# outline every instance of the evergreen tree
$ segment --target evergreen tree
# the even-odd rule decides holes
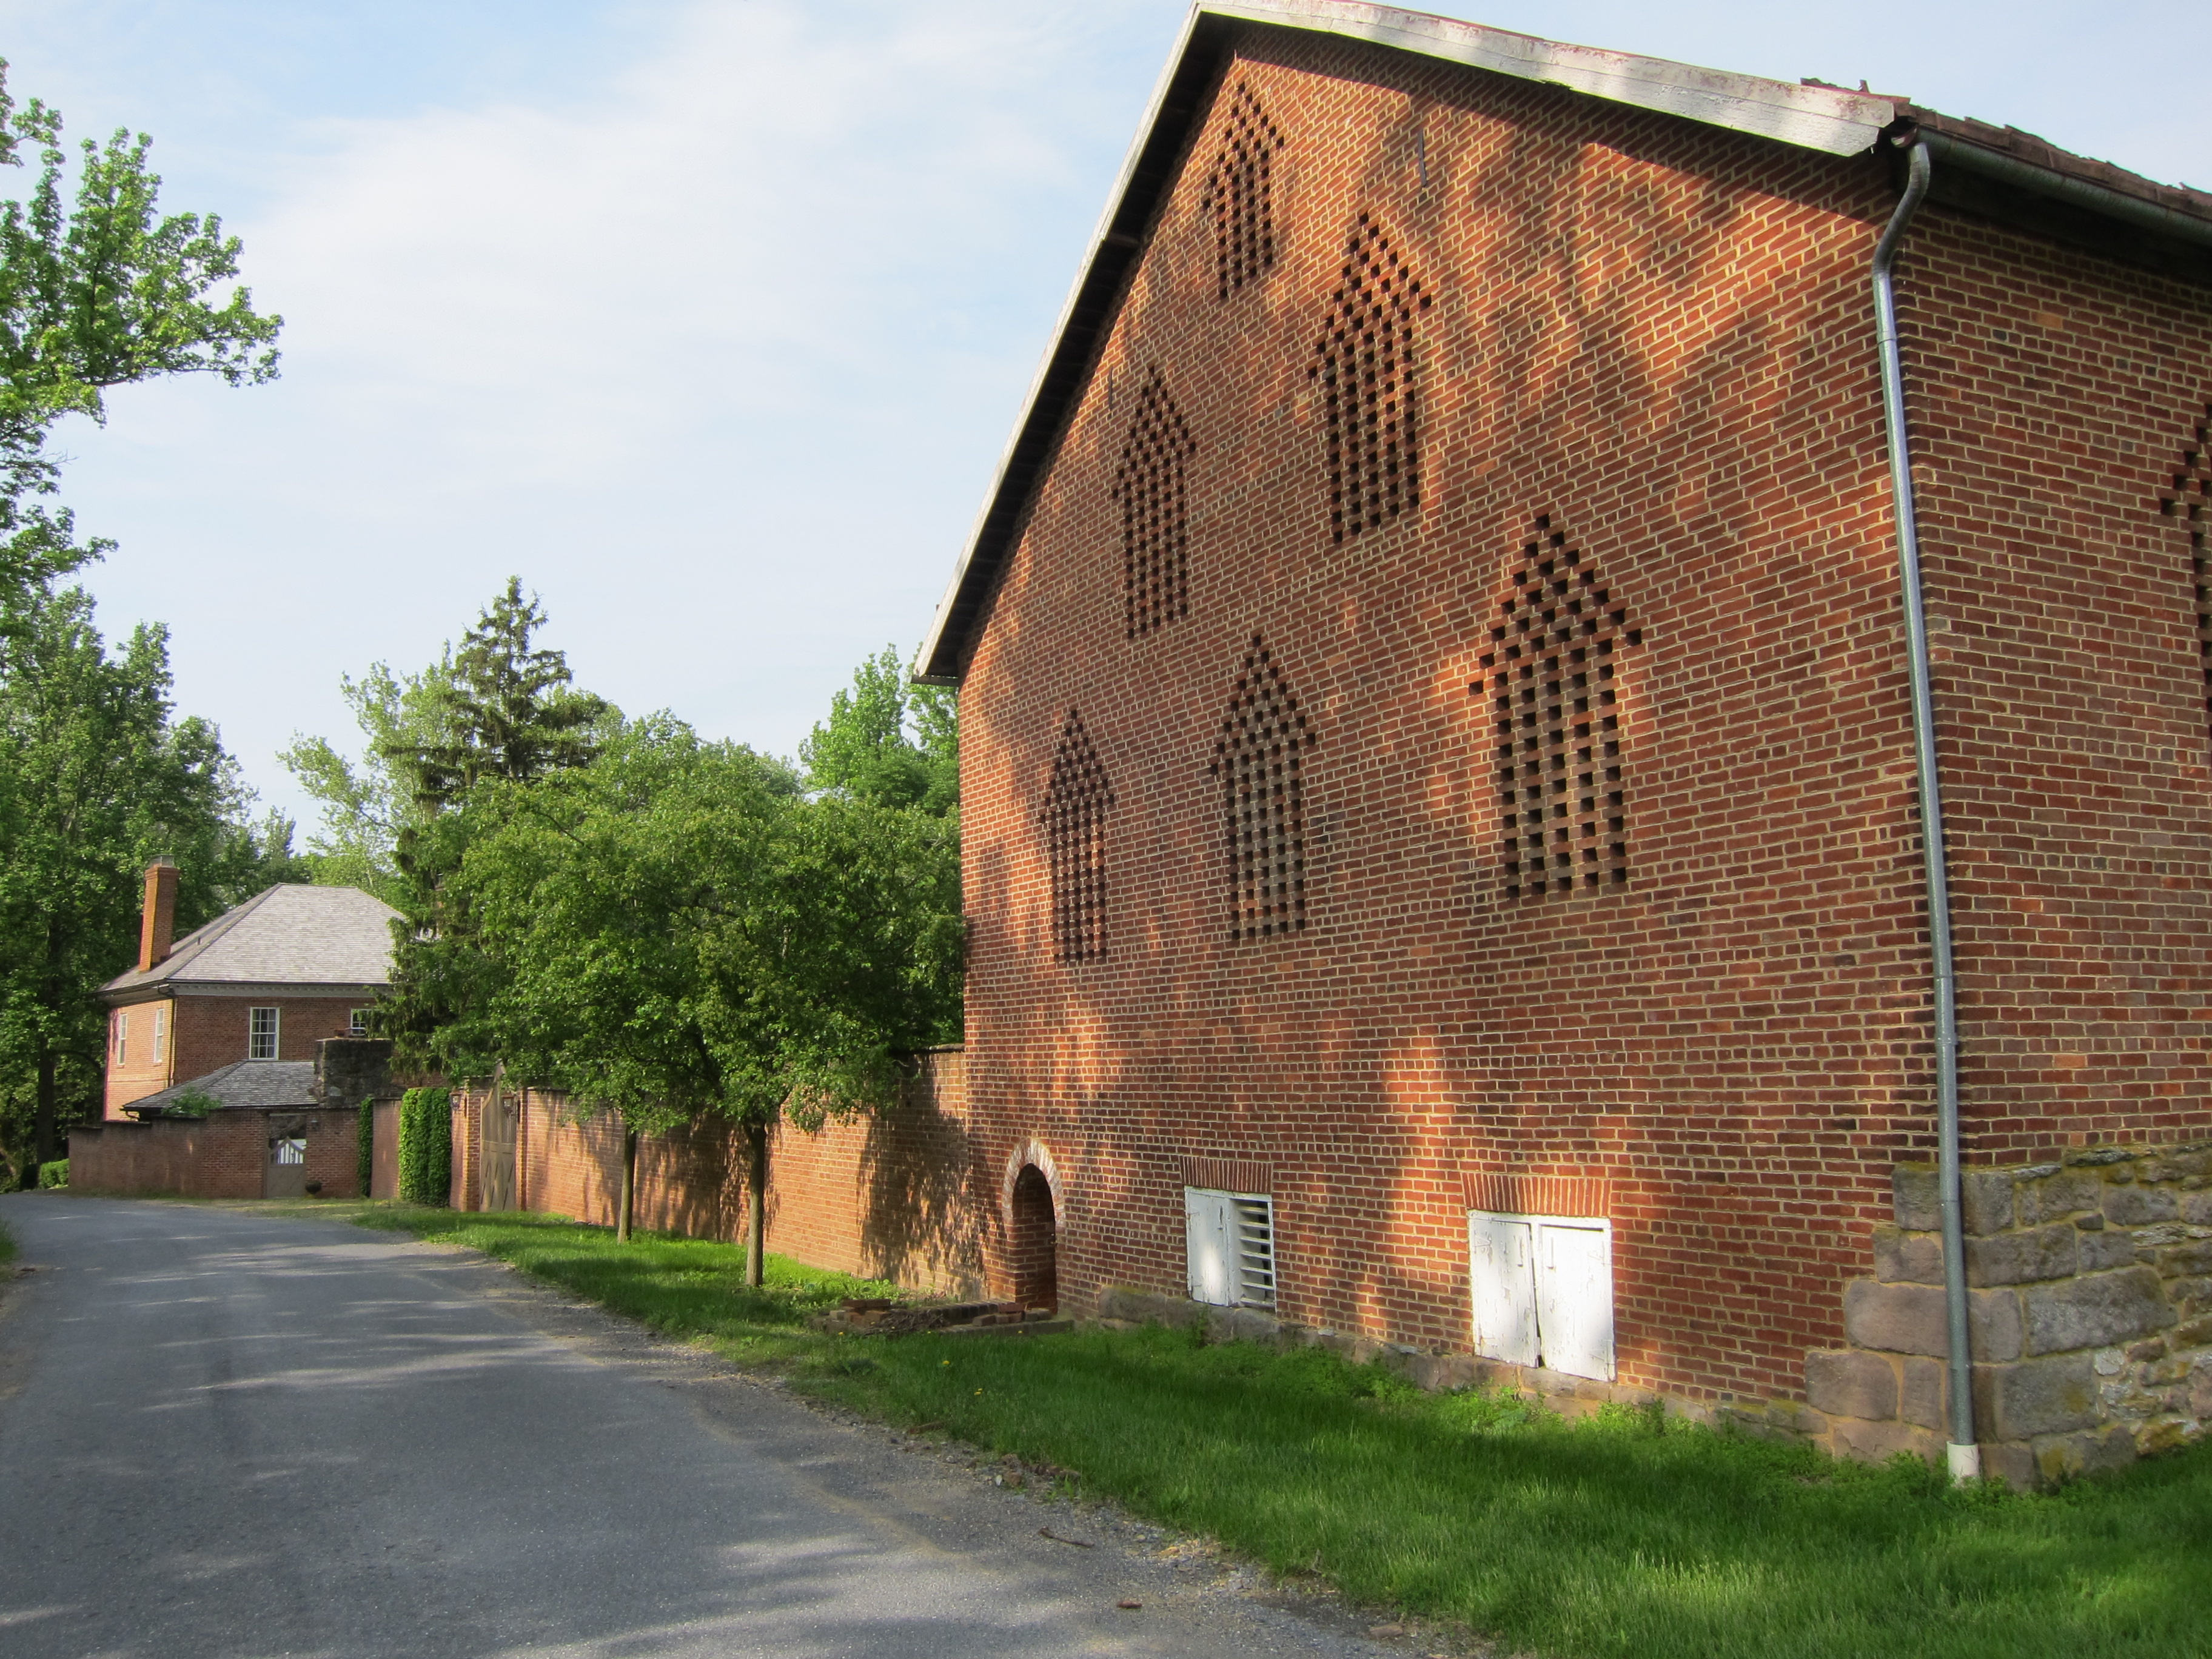
[[[547,618],[535,594],[526,600],[519,577],[513,577],[443,664],[424,680],[418,718],[394,724],[374,751],[409,805],[392,842],[404,919],[396,923],[392,984],[374,1018],[402,1060],[461,1077],[489,1074],[497,1058],[497,1036],[485,1020],[500,981],[499,961],[483,947],[466,896],[452,882],[465,855],[474,821],[464,809],[474,791],[487,783],[518,786],[590,764],[615,711],[601,698],[574,689],[563,653],[532,645]]]

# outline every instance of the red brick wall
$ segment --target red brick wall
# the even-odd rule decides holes
[[[769,1249],[807,1263],[927,1288],[965,1292],[981,1288],[984,1274],[975,1194],[969,1189],[964,1082],[958,1050],[931,1054],[894,1109],[810,1133],[787,1124],[770,1142]],[[606,1114],[577,1121],[562,1097],[526,1090],[516,1144],[520,1207],[609,1226],[615,1221],[621,1178],[619,1122]],[[643,1136],[640,1142],[635,1223],[641,1229],[735,1240],[744,1233],[744,1152],[739,1134],[710,1121],[669,1134]],[[481,1092],[455,1091],[454,1202],[473,1209],[480,1200],[477,1116],[485,1100]]]
[[[1621,1380],[1693,1397],[1795,1395],[1806,1349],[1840,1340],[1840,1292],[1887,1209],[1890,1165],[1932,1146],[1930,1051],[1905,683],[1866,267],[1896,191],[1878,161],[1824,156],[1316,39],[1237,66],[1287,140],[1273,170],[1279,264],[1224,302],[1204,192],[1226,99],[1202,129],[1008,571],[963,691],[971,1160],[980,1226],[998,1228],[1020,1161],[1042,1157],[1059,1194],[1059,1290],[1079,1310],[1105,1284],[1183,1285],[1182,1158],[1247,1159],[1270,1170],[1285,1316],[1447,1349],[1466,1347],[1468,1179],[1599,1181],[1613,1219]],[[2205,1133],[2206,735],[2183,536],[2155,507],[2156,476],[2212,392],[2212,295],[2032,246],[1931,209],[1909,243],[1902,278],[1959,867],[1970,1147],[1977,1160],[2082,1140]],[[1630,879],[1624,890],[1539,900],[1504,896],[1483,657],[1540,514],[1597,569],[1638,640],[1619,652]],[[1424,483],[1418,512],[1334,542],[1315,352],[1362,212],[1382,228],[1432,303],[1415,316]],[[1230,941],[1221,786],[1207,769],[1253,636],[1261,635],[1307,718],[1305,927],[1285,939]],[[1140,386],[1157,368],[1190,430],[1188,615],[1127,638],[1116,478]],[[1076,709],[1112,782],[1104,960],[1055,962],[1041,806],[1059,732]],[[2033,346],[1988,340],[2042,312],[2066,319]]]
[[[306,1181],[321,1182],[321,1195],[333,1198],[358,1196],[355,1109],[315,1109],[304,1111],[226,1108],[198,1121],[171,1120],[79,1126],[70,1135],[70,1188],[76,1191],[123,1194],[172,1194],[198,1198],[252,1199],[263,1196],[270,1137],[280,1129],[303,1135],[307,1144]]]
[[[259,1006],[280,1008],[277,1060],[313,1061],[319,1041],[349,1034],[351,1011],[370,1000],[356,993],[342,996],[282,997],[179,996],[170,1001],[165,1062],[155,1067],[150,1060],[151,1003],[135,1004],[128,1009],[131,1023],[128,1066],[113,1068],[115,1020],[126,1010],[111,1010],[106,1111],[109,1119],[121,1118],[123,1106],[146,1096],[249,1058],[251,1008]]]

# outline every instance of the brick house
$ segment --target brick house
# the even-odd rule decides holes
[[[285,884],[271,887],[181,939],[171,940],[178,872],[166,859],[148,868],[139,963],[101,988],[110,1012],[104,1117],[118,1121],[133,1103],[247,1061],[289,1063],[283,1075],[301,1093],[323,1039],[362,1036],[365,1011],[388,982],[393,909],[360,889]],[[290,1103],[260,1100],[260,1085],[246,1091],[256,1104]]]
[[[1129,1286],[1408,1350],[1440,1377],[1510,1376],[1570,1397],[1655,1393],[1867,1454],[1982,1445],[2013,1479],[2091,1466],[2201,1432],[2212,1405],[2212,826],[2205,659],[2212,358],[2212,200],[1890,96],[1765,81],[1570,46],[1349,0],[1201,3],[1162,81],[920,661],[920,678],[962,687],[969,1182],[1000,1285],[1097,1309]],[[1902,367],[1887,402],[1871,267],[1889,227]],[[1956,1073],[1936,1042],[1941,951],[1955,953]],[[1923,860],[1922,773],[1948,815],[1932,877]],[[1953,1091],[1966,1188],[1936,1167]],[[1916,739],[1916,647],[1931,718]],[[1916,503],[1919,570],[1899,570]]]

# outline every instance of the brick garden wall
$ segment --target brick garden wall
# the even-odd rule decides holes
[[[1037,1163],[1057,1191],[1059,1289],[1079,1311],[1107,1284],[1182,1287],[1183,1160],[1233,1159],[1266,1170],[1274,1201],[1283,1318],[1446,1351],[1468,1342],[1466,1194],[1471,1183],[1583,1180],[1613,1223],[1621,1382],[1703,1401],[1800,1396],[1807,1351],[1843,1342],[1844,1291],[1889,1210],[1892,1166],[1933,1146],[1932,1090],[1906,690],[1866,268],[1896,188],[1876,159],[1838,160],[1343,44],[1274,40],[1232,67],[1176,185],[1007,571],[962,690],[972,1190],[988,1252],[1019,1166]],[[1983,1162],[2100,1142],[2178,1140],[2205,1133],[2212,806],[2186,528],[2157,503],[2212,390],[2212,296],[1929,210],[1900,276],[1955,837],[1970,1157]],[[1596,575],[1612,629],[1626,881],[1554,896],[1517,896],[1505,861],[1489,696],[1534,547]],[[1370,265],[1386,239],[1413,333],[1419,503],[1336,540],[1322,355],[1358,239]],[[1227,813],[1215,763],[1238,685],[1272,672],[1304,720],[1302,927],[1231,938]],[[1226,294],[1207,185],[1242,88],[1272,122],[1273,264]],[[1125,514],[1133,476],[1159,468],[1160,394],[1173,400],[1187,514],[1182,599],[1133,618]],[[1073,952],[1054,895],[1048,793],[1079,716],[1106,860]]]
[[[799,1261],[926,1289],[966,1294],[980,1289],[984,1270],[975,1194],[969,1191],[964,1077],[959,1050],[929,1054],[895,1109],[809,1132],[786,1124],[771,1140],[769,1248]],[[608,1114],[577,1120],[562,1097],[526,1090],[517,1136],[518,1206],[605,1226],[614,1223],[621,1190],[619,1122]],[[639,1228],[702,1237],[741,1240],[744,1231],[744,1153],[741,1137],[727,1127],[708,1123],[640,1139],[635,1221]],[[455,1091],[453,1202],[471,1210],[482,1202],[478,1118],[489,1098],[487,1091]]]
[[[355,1133],[358,1113],[351,1108],[279,1109],[224,1108],[197,1121],[164,1119],[145,1123],[109,1121],[75,1127],[68,1136],[71,1188],[77,1191],[124,1195],[169,1194],[198,1198],[257,1199],[264,1195],[269,1139],[280,1133],[301,1134],[307,1141],[306,1180],[322,1182],[321,1195],[337,1198],[359,1195]]]

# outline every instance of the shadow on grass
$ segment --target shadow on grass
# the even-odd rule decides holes
[[[1630,1411],[1571,1426],[1514,1397],[1422,1394],[1378,1368],[1353,1366],[1324,1352],[1202,1346],[1194,1333],[1157,1329],[1030,1338],[837,1338],[806,1328],[805,1315],[849,1294],[891,1294],[889,1287],[770,1257],[766,1288],[745,1291],[738,1247],[648,1235],[617,1248],[608,1232],[544,1217],[363,1207],[362,1222],[471,1246],[671,1334],[705,1337],[740,1363],[780,1371],[812,1395],[907,1425],[932,1424],[984,1447],[1074,1472],[1083,1490],[1174,1526],[1206,1534],[1281,1574],[1324,1574],[1354,1601],[1461,1622],[1520,1650],[1620,1659],[2015,1656],[2144,1656],[2203,1652],[2212,1603],[2212,1446],[2044,1496],[2021,1497],[1990,1486],[1959,1490],[1911,1459],[1875,1468]]]

